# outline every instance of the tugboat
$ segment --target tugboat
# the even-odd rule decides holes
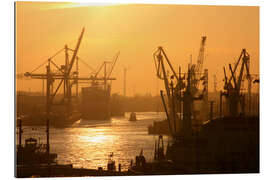
[[[107,170],[110,171],[116,171],[115,161],[113,159],[113,151],[109,156],[107,167]]]
[[[28,138],[25,140],[25,144],[23,147],[22,142],[22,132],[23,134],[22,127],[21,118],[18,118],[19,128],[19,144],[17,147],[17,165],[36,165],[45,164],[49,162],[50,164],[56,164],[56,162],[57,154],[53,153],[48,154],[46,150],[47,150],[47,145],[45,144],[39,144],[35,138]],[[49,157],[49,161],[48,160]]]
[[[19,146],[17,149],[17,165],[30,165],[43,164],[48,163],[47,157],[48,158],[46,151],[46,145],[44,144],[39,144],[37,143],[37,139],[33,138],[29,138],[25,140],[25,146]],[[50,164],[56,164],[56,162],[57,154],[53,153],[51,154],[49,154],[49,158]]]
[[[161,136],[159,136],[159,138],[157,142],[155,142],[155,150],[154,161],[152,162],[147,162],[143,154],[143,150],[142,149],[139,155],[135,157],[135,163],[133,166],[133,161],[131,161],[129,171],[137,175],[157,175],[168,174],[172,174],[176,173],[174,171],[172,162],[166,159],[164,152],[163,137]]]
[[[137,113],[131,112],[130,116],[129,121],[137,121],[136,114]]]

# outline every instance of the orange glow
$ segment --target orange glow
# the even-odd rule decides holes
[[[71,8],[88,7],[93,7],[106,6],[110,6],[117,5],[117,3],[73,3],[70,2],[66,3],[58,3],[46,5],[48,6],[42,9],[45,10],[61,9]]]
[[[114,136],[110,136],[107,134],[106,133],[106,129],[101,129],[103,128],[98,129],[94,129],[90,128],[85,131],[88,131],[83,133],[90,135],[89,136],[83,135],[85,136],[78,136],[79,140],[79,141],[93,143],[110,143],[114,140]]]
[[[216,74],[218,83],[216,88],[221,89],[223,85],[223,66],[228,66],[229,63],[234,63],[240,54],[242,48],[246,48],[251,56],[251,74],[259,74],[259,7],[210,6],[168,5],[137,5],[95,4],[35,2],[16,2],[16,73],[23,73],[34,69],[66,44],[73,49],[82,27],[85,27],[85,33],[78,54],[81,58],[94,68],[99,67],[103,61],[111,60],[119,50],[120,56],[112,74],[117,80],[112,83],[112,93],[118,92],[123,95],[123,68],[127,67],[127,96],[139,93],[144,94],[149,92],[153,95],[160,93],[157,89],[163,87],[162,82],[157,83],[157,79],[152,54],[159,46],[163,46],[176,70],[180,64],[184,73],[192,55],[194,64],[197,59],[201,36],[207,35],[206,50],[206,57],[203,67],[209,69],[209,90],[213,91],[213,75]],[[17,90],[32,91],[41,91],[43,83],[39,80],[17,80]],[[88,75],[90,70],[82,65],[80,69],[80,75]],[[56,63],[63,64],[64,59],[57,59]],[[41,70],[45,73],[45,67]]]
[[[89,137],[89,142],[98,143],[100,143],[107,140],[107,136],[99,135],[95,135],[97,136],[94,136],[90,138]]]

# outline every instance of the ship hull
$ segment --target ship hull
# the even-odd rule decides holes
[[[63,114],[54,114],[49,116],[49,120],[50,126],[55,127],[67,127],[71,126],[76,122],[81,119],[81,114],[77,112],[75,112],[67,116]],[[44,114],[37,114],[33,115],[25,117],[22,118],[22,124],[25,126],[46,126],[47,120],[47,116]]]
[[[110,96],[110,89],[106,89],[106,90],[103,89],[99,86],[89,86],[91,87],[86,87],[82,88],[82,98],[81,107],[82,119],[87,120],[110,120],[111,116]]]
[[[225,117],[223,118],[219,118],[212,121],[203,126],[199,132],[193,132],[193,134],[187,137],[183,137],[174,142],[167,148],[167,152],[166,154],[167,158],[173,161],[176,169],[186,173],[259,173],[259,117]]]

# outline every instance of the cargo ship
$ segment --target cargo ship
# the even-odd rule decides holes
[[[20,94],[18,97],[17,95],[17,117],[21,119],[25,127],[26,126],[45,126],[46,124],[46,119],[47,117],[44,97],[38,96],[25,96],[23,102]],[[81,113],[74,108],[70,107],[67,109],[69,107],[62,105],[56,105],[58,106],[54,106],[53,110],[50,114],[49,116],[50,120],[50,126],[55,127],[65,127],[73,125],[76,121],[80,120],[81,116]]]
[[[65,127],[72,126],[76,121],[80,120],[81,116],[81,113],[75,111],[68,115],[61,113],[51,113],[49,117],[50,119],[50,126],[55,127]],[[46,119],[47,117],[45,112],[41,112],[43,113],[34,113],[30,115],[24,115],[20,116],[25,127],[26,126],[42,126],[46,125]]]
[[[80,90],[82,90],[81,107],[82,119],[85,120],[110,120],[111,116],[110,99],[110,94],[111,90],[110,85],[106,87],[96,83],[88,87],[84,87]]]
[[[46,111],[46,97],[40,93],[37,93],[17,92],[16,99],[16,113],[17,117],[21,119],[24,126],[45,126],[46,124],[46,120],[47,116]],[[51,111],[49,114],[50,122],[50,126],[55,127],[65,127],[73,125],[75,122],[81,119],[81,114],[77,109],[77,102],[75,101],[70,102],[70,104],[64,103],[66,102],[61,102],[62,94],[56,96],[56,99],[58,103],[54,103]]]

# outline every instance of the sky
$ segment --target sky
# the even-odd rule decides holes
[[[112,82],[112,92],[123,94],[123,80],[124,68],[127,68],[127,95],[150,93],[155,96],[163,86],[162,81],[157,80],[153,57],[153,53],[159,46],[163,47],[175,69],[180,66],[185,72],[192,54],[192,62],[196,63],[200,45],[201,36],[207,36],[203,68],[207,68],[209,73],[209,90],[213,92],[213,76],[217,75],[217,89],[221,90],[223,83],[223,65],[228,69],[228,64],[236,61],[244,47],[250,55],[250,74],[259,74],[259,7],[249,6],[209,6],[187,5],[144,5],[132,4],[127,5],[107,4],[85,4],[63,3],[29,2],[16,2],[16,70],[17,74],[33,70],[60,49],[66,44],[73,50],[82,29],[85,26],[85,31],[78,54],[81,59],[96,70],[104,61],[111,61],[117,52],[121,52],[111,76],[118,79]],[[39,80],[28,80],[16,79],[17,90],[41,91],[43,83]],[[88,76],[90,71],[85,65],[79,64],[80,76]],[[64,55],[63,53],[54,60],[57,64],[64,64]],[[37,71],[45,73],[45,66]]]

